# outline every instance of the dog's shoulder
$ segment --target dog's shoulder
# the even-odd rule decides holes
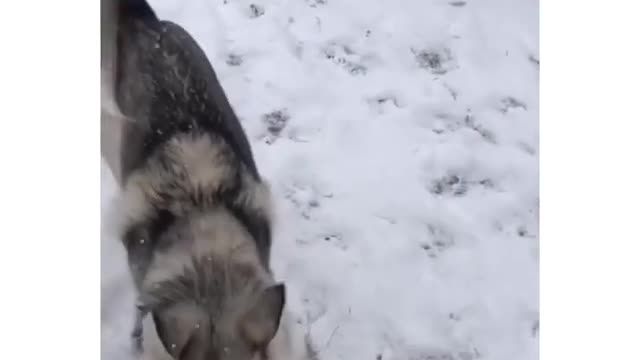
[[[184,74],[183,83],[188,87],[186,103],[193,107],[196,113],[197,125],[203,128],[221,134],[233,149],[252,175],[259,179],[259,174],[254,161],[250,145],[243,128],[229,101],[210,60],[196,40],[181,26],[169,21],[161,21],[163,39],[160,46],[167,49],[169,55],[168,60],[172,62],[173,70]]]
[[[120,51],[118,60],[117,95],[118,103],[124,114],[133,120],[123,131],[123,156],[128,158],[121,159],[124,178],[135,168],[140,166],[156,147],[164,143],[176,134],[194,130],[218,135],[224,140],[254,178],[261,179],[253,157],[252,150],[244,130],[231,105],[208,58],[195,39],[181,26],[172,22],[164,20],[144,31],[131,31],[128,39],[122,41],[126,51]]]

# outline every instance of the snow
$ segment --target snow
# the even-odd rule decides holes
[[[305,329],[317,359],[446,360],[496,359],[538,359],[538,206],[538,1],[525,0],[253,0],[151,0],[159,16],[179,23],[190,32],[207,53],[249,137],[259,169],[273,187],[279,213],[272,258],[275,274],[287,283],[293,313]],[[126,269],[123,250],[111,231],[108,215],[116,187],[103,164],[102,315],[102,353],[104,359],[127,359],[134,300]]]

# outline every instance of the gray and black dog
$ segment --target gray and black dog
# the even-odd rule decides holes
[[[139,296],[132,335],[136,347],[142,354],[143,321],[150,313],[158,337],[164,349],[172,358],[182,360],[214,359],[245,360],[269,357],[271,343],[279,329],[285,303],[285,285],[275,281],[269,266],[270,258],[272,217],[270,190],[259,174],[246,136],[205,54],[192,37],[178,24],[160,20],[145,0],[103,0],[103,24],[103,88],[103,124],[109,116],[120,119],[117,127],[119,157],[108,162],[121,185],[122,240],[127,252],[130,271]],[[104,107],[117,108],[106,116]],[[104,102],[112,97],[112,105],[104,106]]]

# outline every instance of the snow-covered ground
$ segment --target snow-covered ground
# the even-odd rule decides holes
[[[319,360],[467,360],[476,359],[519,360],[538,359],[538,205],[538,72],[538,0],[150,0],[160,17],[182,24],[205,49],[251,141],[259,169],[275,190],[280,220],[274,237],[273,266],[278,278],[284,279],[296,300],[293,307]],[[102,359],[127,359],[133,302],[122,250],[105,220],[102,243]],[[103,164],[103,220],[108,216],[109,200],[115,195],[115,184]]]

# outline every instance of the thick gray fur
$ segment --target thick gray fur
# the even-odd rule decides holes
[[[130,269],[139,297],[132,335],[141,344],[143,318],[151,312],[159,338],[167,353],[177,360],[220,359],[248,360],[268,353],[267,348],[279,327],[285,299],[285,286],[275,282],[270,269],[271,229],[271,192],[260,176],[245,134],[205,54],[192,37],[179,25],[158,19],[145,0],[121,0],[113,4],[112,28],[103,24],[102,42],[115,41],[111,46],[103,46],[111,55],[103,53],[103,91],[105,79],[109,80],[107,98],[112,93],[118,116],[123,120],[118,127],[120,156],[111,170],[118,176],[122,192],[122,241],[127,251]],[[104,33],[106,28],[116,32]]]

